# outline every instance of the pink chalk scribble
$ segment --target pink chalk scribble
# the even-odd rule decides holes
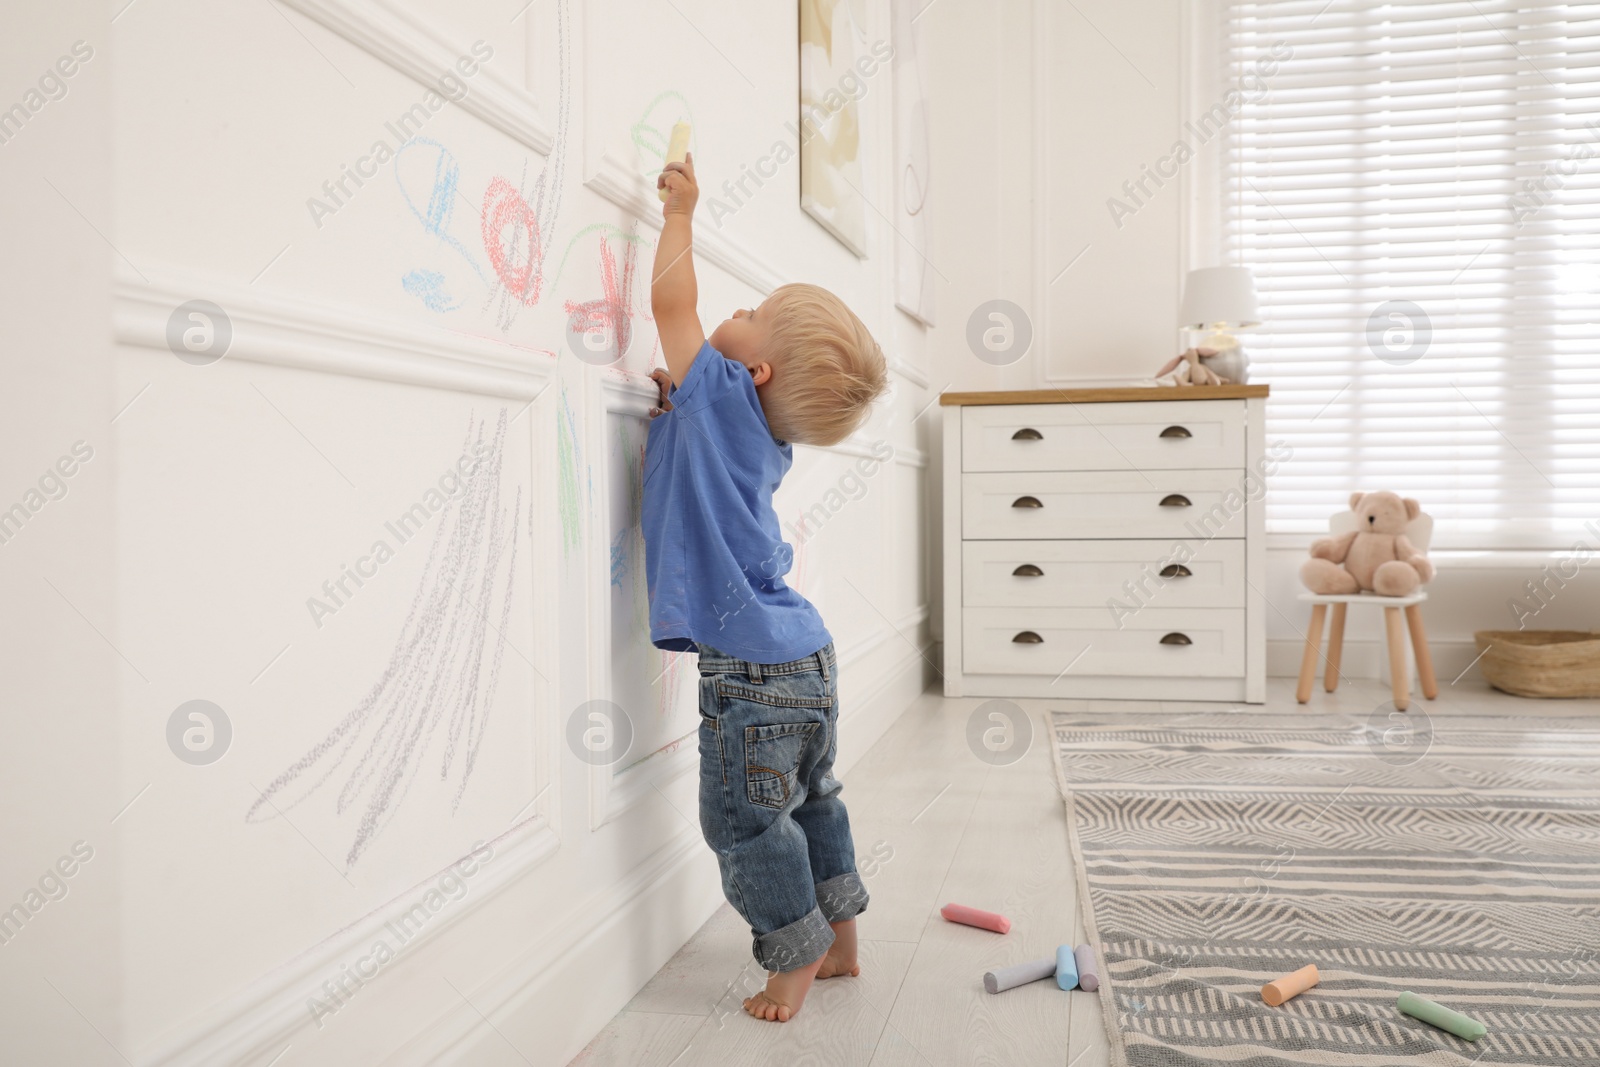
[[[490,183],[484,194],[482,214],[482,233],[485,250],[497,275],[513,297],[529,307],[537,304],[542,287],[543,247],[535,212],[514,186],[504,178],[496,176]],[[509,248],[506,242],[506,229],[511,229]],[[526,249],[519,249],[518,244],[525,241]]]
[[[633,283],[637,261],[637,243],[627,242],[619,279],[616,257],[607,241],[602,238],[599,243],[600,268],[603,296],[591,301],[566,301],[564,306],[569,316],[569,330],[578,333],[605,331],[604,335],[613,339],[615,346],[613,361],[620,358],[627,352],[631,342],[631,311]]]

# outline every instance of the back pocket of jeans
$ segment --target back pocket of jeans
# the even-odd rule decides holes
[[[776,809],[782,808],[789,800],[797,785],[799,765],[806,746],[820,724],[815,722],[798,722],[746,726],[745,732],[746,788],[749,802]]]

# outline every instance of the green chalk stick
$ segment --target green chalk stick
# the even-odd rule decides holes
[[[1397,999],[1397,1009],[1403,1013],[1445,1030],[1468,1041],[1474,1041],[1486,1034],[1487,1029],[1484,1024],[1467,1016],[1409,992],[1402,992]]]

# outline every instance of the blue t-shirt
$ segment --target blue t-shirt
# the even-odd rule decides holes
[[[832,641],[815,606],[783,581],[793,562],[793,548],[783,541],[771,497],[792,463],[792,445],[772,437],[748,369],[725,357],[705,341],[681,384],[667,393],[673,408],[650,420],[643,481],[642,516],[652,643],[668,651],[696,651],[698,642],[755,663],[782,663],[812,654]]]

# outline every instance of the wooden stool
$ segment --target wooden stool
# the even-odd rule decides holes
[[[1383,607],[1394,706],[1404,711],[1409,705],[1409,690],[1405,676],[1405,633],[1402,627],[1402,611],[1409,631],[1423,696],[1430,701],[1437,696],[1438,689],[1419,605],[1428,595],[1420,591],[1405,597],[1387,597],[1369,593],[1342,595],[1301,594],[1298,599],[1313,604],[1296,694],[1297,701],[1303,704],[1309,701],[1315,676],[1321,638],[1328,605],[1333,606],[1324,683],[1326,692],[1334,692],[1338,683],[1347,608],[1351,603]]]

